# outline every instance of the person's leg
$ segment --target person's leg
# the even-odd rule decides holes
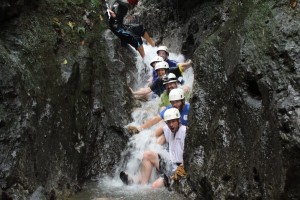
[[[144,60],[145,54],[144,50],[143,45],[140,45],[137,50],[138,50],[139,53]]]
[[[147,184],[150,178],[152,170],[153,167],[157,167],[155,168],[159,169],[159,161],[158,154],[154,152],[150,151],[145,151],[143,155],[142,165],[141,174],[141,184]]]
[[[152,183],[151,187],[154,188],[159,188],[164,186],[164,179],[161,177],[160,177]]]
[[[155,42],[149,35],[147,31],[146,30],[143,36],[143,39],[144,37],[146,41],[153,47],[155,46]]]

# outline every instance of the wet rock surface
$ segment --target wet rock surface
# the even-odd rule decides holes
[[[120,49],[119,42],[113,37],[106,40],[105,29],[105,21],[100,19],[101,7],[92,2],[74,1],[35,1],[36,7],[30,1],[23,1],[19,4],[6,1],[2,6],[0,36],[0,111],[0,187],[15,199],[25,199],[34,194],[39,199],[63,199],[81,188],[84,181],[102,174],[111,173],[119,159],[128,137],[122,125],[129,123],[131,108],[131,98],[126,82],[126,68],[124,62],[130,63],[134,61],[132,51],[125,50],[116,51],[114,55],[109,53],[110,45],[116,45],[112,48]],[[87,13],[91,23],[84,18]]]
[[[180,184],[173,185],[175,189],[193,199],[299,199],[300,183],[295,179],[300,176],[299,165],[299,133],[299,108],[300,104],[299,89],[300,61],[299,34],[300,26],[298,22],[300,17],[299,7],[291,7],[287,1],[255,1],[251,2],[237,1],[182,1],[178,1],[159,1],[160,10],[150,5],[156,1],[147,1],[150,12],[145,11],[143,14],[146,24],[163,35],[163,43],[170,47],[171,51],[179,51],[192,58],[195,77],[193,96],[191,100],[191,109],[189,117],[190,126],[186,140],[184,164],[189,177]],[[159,21],[153,23],[147,19],[158,15]]]
[[[299,50],[299,8],[293,9],[284,1],[244,2],[215,2],[204,2],[196,8],[189,10],[191,18],[187,18],[185,27],[191,27],[182,32],[183,41],[182,48],[188,44],[188,33],[196,37],[201,45],[191,45],[195,50],[192,54],[195,76],[194,94],[191,102],[190,125],[186,141],[185,164],[188,175],[187,181],[196,195],[196,199],[299,199],[300,184],[294,179],[299,176],[299,111]],[[209,14],[199,18],[205,11]],[[194,14],[196,10],[200,11],[198,15]]]
[[[174,185],[174,189],[193,199],[299,199],[300,155],[299,142],[300,128],[300,51],[299,44],[300,22],[299,5],[291,9],[289,2],[281,0],[273,1],[167,1],[148,0],[141,3],[138,12],[149,32],[156,38],[162,37],[164,44],[170,47],[170,51],[182,53],[193,60],[195,77],[184,160],[187,178]],[[6,194],[25,198],[32,195],[47,199],[60,199],[80,189],[80,184],[91,177],[112,172],[120,157],[122,149],[126,146],[128,135],[122,127],[130,121],[131,104],[132,100],[126,82],[126,74],[133,65],[132,52],[129,48],[121,48],[118,40],[105,31],[105,26],[98,16],[100,7],[93,1],[37,1],[33,4],[29,1],[5,1],[0,7],[0,53],[0,186]],[[90,11],[94,26],[82,19],[86,9]]]

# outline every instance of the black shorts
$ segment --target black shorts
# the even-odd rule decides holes
[[[145,31],[144,27],[141,25],[135,25],[137,26],[129,25],[125,25],[121,28],[118,28],[112,31],[120,38],[122,44],[126,43],[129,44],[136,49],[138,49],[143,43],[142,38],[140,38],[144,35]]]

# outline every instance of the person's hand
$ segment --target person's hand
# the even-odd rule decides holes
[[[116,15],[111,9],[107,9],[108,12],[110,13],[111,17],[115,18],[116,16]]]
[[[129,88],[132,94],[134,94],[134,92],[130,86]]]
[[[192,61],[193,60],[190,59],[186,60],[186,63],[189,65],[193,64],[192,63]]]
[[[128,132],[132,135],[137,134],[141,131],[141,128],[139,127],[134,126],[130,125],[128,126],[127,127]]]
[[[186,85],[183,85],[182,89],[183,89],[185,95],[189,93],[190,93],[190,87]]]

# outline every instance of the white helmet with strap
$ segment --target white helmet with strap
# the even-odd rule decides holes
[[[157,50],[157,55],[159,52],[160,51],[164,51],[168,54],[166,55],[169,55],[168,48],[165,46],[159,46]]]
[[[168,83],[177,82],[178,81],[176,76],[174,75],[176,74],[170,73],[163,78],[163,83],[164,85]]]
[[[152,59],[150,62],[150,64],[153,68],[152,64],[156,62],[160,62],[164,61],[162,57],[160,56],[156,56],[153,58]]]
[[[158,62],[155,66],[155,70],[162,69],[169,69],[169,64],[167,62],[163,61],[162,62]]]
[[[178,109],[176,108],[171,108],[167,109],[164,113],[164,120],[165,122],[171,120],[176,119],[180,119],[180,113]]]
[[[183,89],[179,88],[177,88],[172,90],[171,90],[169,94],[169,101],[173,101],[182,100],[186,97],[184,97],[184,93]]]

